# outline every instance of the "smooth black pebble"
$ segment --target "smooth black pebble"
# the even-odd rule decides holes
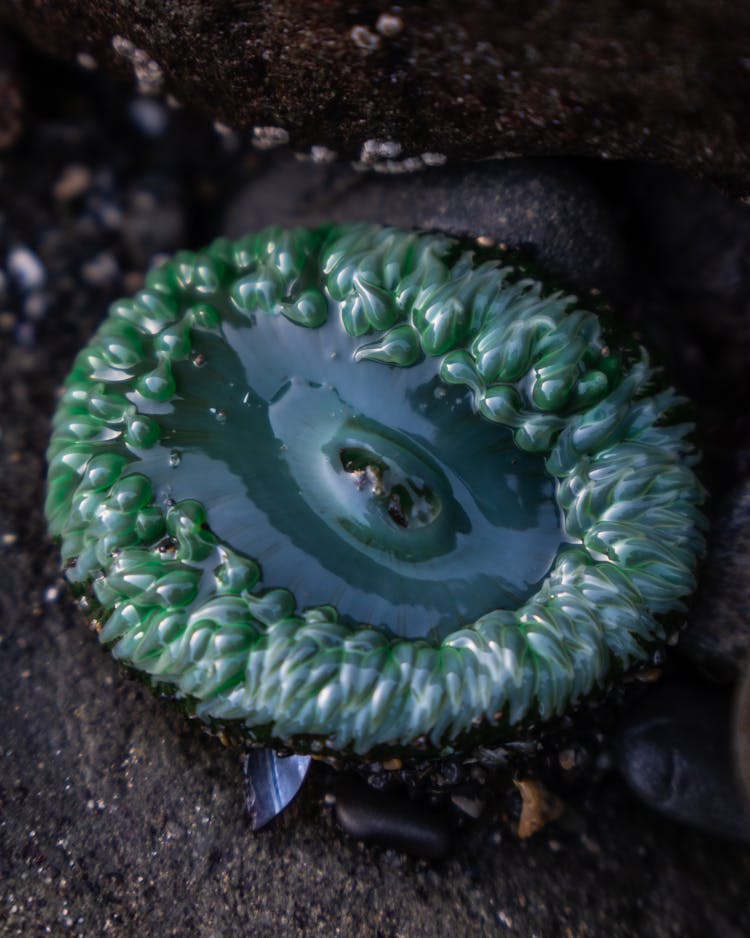
[[[377,791],[355,776],[347,776],[339,781],[336,792],[336,818],[345,832],[356,839],[392,848],[414,856],[440,860],[448,854],[450,847],[450,833],[447,825],[436,812],[404,795]]]

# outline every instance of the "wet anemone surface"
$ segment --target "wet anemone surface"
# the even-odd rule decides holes
[[[314,743],[336,753],[382,756],[396,747],[451,755],[470,732],[484,742],[516,737],[532,722],[559,716],[605,682],[609,671],[630,671],[665,634],[656,617],[683,610],[703,547],[703,489],[691,468],[697,459],[676,392],[660,387],[643,348],[616,345],[594,313],[530,276],[527,268],[443,235],[355,224],[307,229],[270,228],[232,242],[221,238],[197,253],[181,252],[147,274],[144,290],[114,304],[90,343],[77,355],[57,411],[49,451],[47,514],[72,583],[116,657],[178,695],[200,718],[303,753]]]
[[[4,807],[0,838],[0,888],[8,933],[181,933],[328,934],[332,927],[365,934],[473,934],[744,935],[750,927],[746,898],[748,851],[674,824],[637,803],[610,769],[609,722],[569,730],[567,749],[542,756],[543,776],[567,804],[561,819],[527,842],[515,838],[519,796],[498,792],[482,767],[446,765],[432,787],[449,786],[446,804],[456,831],[451,858],[434,867],[389,850],[360,847],[337,832],[332,813],[337,779],[325,767],[313,766],[308,788],[287,815],[260,838],[249,832],[238,787],[237,756],[120,672],[81,625],[85,619],[67,595],[43,521],[44,452],[59,386],[112,300],[142,288],[144,269],[157,255],[208,243],[242,186],[258,186],[289,223],[323,205],[341,185],[325,168],[292,166],[286,179],[310,169],[308,185],[296,204],[287,185],[270,190],[266,180],[284,154],[258,155],[234,138],[149,98],[139,98],[28,56],[19,64],[27,101],[24,136],[14,150],[0,154],[1,253],[0,320],[4,353],[0,402],[3,414],[0,547],[3,552],[3,682],[7,711],[0,790]],[[748,224],[744,212],[697,186],[655,171],[616,166],[607,173],[587,164],[570,169],[611,227],[597,230],[621,261],[622,313],[670,370],[670,379],[693,398],[703,431],[704,479],[715,498],[747,473],[746,421],[748,336],[746,329]],[[679,646],[656,664],[693,679],[693,666]],[[374,766],[372,779],[387,786],[389,770]],[[247,228],[269,223],[259,215]]]

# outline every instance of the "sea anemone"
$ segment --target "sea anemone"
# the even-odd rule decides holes
[[[340,758],[415,751],[442,754],[521,736],[533,724],[564,714],[607,681],[644,661],[683,611],[703,546],[702,487],[693,470],[697,458],[678,394],[662,384],[642,347],[616,339],[600,315],[532,275],[516,258],[445,235],[358,224],[307,229],[271,229],[172,258],[149,273],[142,292],[113,304],[104,323],[75,361],[53,424],[46,512],[52,534],[60,539],[66,573],[115,656],[210,725],[297,753],[323,752]]]

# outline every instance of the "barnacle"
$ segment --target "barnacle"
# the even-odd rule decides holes
[[[112,306],[108,318],[74,363],[56,416],[50,449],[47,516],[73,586],[86,596],[115,657],[182,699],[204,721],[299,751],[363,754],[420,747],[447,753],[474,738],[507,740],[534,722],[562,714],[617,672],[633,667],[664,634],[664,615],[682,610],[703,545],[702,488],[694,473],[695,451],[674,390],[661,388],[644,350],[628,343],[615,348],[598,315],[494,253],[447,236],[360,224],[289,230],[274,228],[177,256],[149,272],[143,291]]]

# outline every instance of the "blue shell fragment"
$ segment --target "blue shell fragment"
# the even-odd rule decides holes
[[[243,767],[245,782],[245,805],[253,830],[258,831],[267,825],[291,803],[301,788],[307,775],[311,760],[310,756],[277,756],[275,752],[269,749],[253,749],[246,756]]]

